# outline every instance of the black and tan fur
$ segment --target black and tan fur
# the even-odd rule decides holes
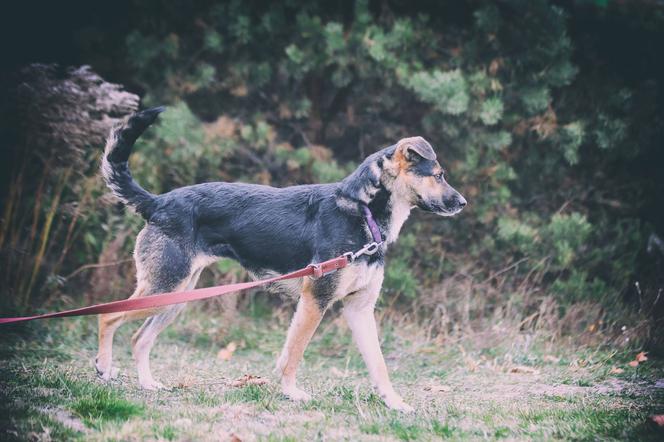
[[[364,256],[340,271],[315,280],[306,279],[292,289],[298,291],[299,299],[283,350],[277,362],[283,393],[294,400],[308,399],[309,395],[296,386],[296,371],[305,350],[327,308],[338,299],[344,303],[343,314],[366,363],[371,379],[388,407],[405,411],[412,410],[392,388],[380,348],[374,316],[374,307],[382,285],[384,257],[387,246],[396,240],[403,224],[414,207],[445,216],[457,214],[466,204],[464,198],[445,181],[442,169],[430,144],[420,137],[407,138],[370,156],[349,176],[338,183],[281,188],[239,183],[207,183],[179,188],[161,195],[153,195],[142,188],[132,179],[127,162],[134,142],[163,109],[157,108],[136,113],[121,127],[111,133],[102,162],[102,174],[113,193],[138,212],[147,221],[136,242],[137,287],[132,297],[194,288],[203,268],[220,258],[232,258],[256,276],[285,273],[359,249],[371,240],[371,234],[362,215],[361,204],[369,205],[385,240],[379,251],[371,256]],[[107,379],[115,374],[111,364],[113,335],[119,326],[130,320],[147,318],[132,339],[133,354],[137,364],[139,383],[143,388],[156,389],[163,386],[152,377],[149,365],[149,353],[159,333],[172,322],[183,307],[173,306],[155,310],[101,315],[99,319],[99,350],[95,365],[101,377]]]

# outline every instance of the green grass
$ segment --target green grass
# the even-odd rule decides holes
[[[204,390],[199,390],[195,392],[194,391],[192,403],[196,404],[201,406],[210,407],[218,406],[224,403],[224,398],[219,397],[219,396]]]
[[[252,403],[261,408],[268,410],[275,410],[274,404],[279,394],[274,388],[269,388],[262,385],[255,385],[251,384],[244,387],[234,389],[225,393],[224,396],[224,400],[230,403]]]
[[[71,406],[72,411],[82,418],[83,422],[88,426],[98,428],[100,424],[106,421],[125,421],[134,416],[142,415],[143,410],[143,406],[137,404],[124,399],[114,392],[110,390],[94,390],[91,394],[85,395],[76,399]]]
[[[423,432],[423,428],[416,424],[408,423],[401,419],[396,418],[389,421],[389,428],[392,434],[401,440],[408,441],[417,439],[421,436]]]
[[[153,434],[152,434],[155,439],[172,440],[176,440],[178,435],[177,431],[172,425],[167,424],[162,426],[156,425],[153,426]]]
[[[437,436],[441,438],[451,438],[458,434],[458,429],[447,424],[443,424],[441,421],[434,420],[432,423],[432,432]]]
[[[650,415],[664,412],[663,391],[651,387],[656,379],[664,377],[663,363],[652,358],[636,370],[627,366],[635,352],[552,344],[547,338],[508,333],[487,351],[484,338],[464,337],[453,345],[441,345],[425,339],[418,327],[386,324],[381,327],[389,342],[383,346],[395,387],[417,411],[406,415],[386,409],[370,385],[365,368],[344,324],[333,315],[326,318],[307,353],[300,371],[300,387],[313,394],[312,402],[295,403],[284,398],[271,371],[286,332],[287,320],[268,319],[261,308],[231,324],[220,324],[217,317],[191,309],[161,337],[153,351],[152,366],[155,376],[174,389],[152,393],[138,389],[128,342],[134,327],[122,328],[116,339],[115,354],[121,377],[106,384],[97,380],[91,363],[96,351],[94,318],[79,318],[39,323],[21,329],[19,334],[5,328],[0,353],[0,440],[50,439],[55,440],[225,440],[233,434],[240,438],[270,441],[337,439],[358,440],[541,440],[562,439],[585,440],[661,440],[662,436],[647,422]],[[258,375],[268,380],[268,384],[231,387],[229,382],[246,374]],[[231,341],[241,344],[229,362],[216,359],[217,351]],[[536,373],[509,373],[513,365],[532,366]],[[610,374],[611,367],[624,367],[623,374]]]

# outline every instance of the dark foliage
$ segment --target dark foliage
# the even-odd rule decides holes
[[[349,173],[364,157],[404,136],[421,135],[432,142],[453,183],[468,197],[470,205],[459,219],[444,221],[417,214],[407,227],[391,257],[386,276],[385,303],[413,309],[434,328],[445,333],[481,320],[512,320],[521,327],[546,327],[558,332],[624,339],[655,337],[661,282],[656,260],[645,251],[649,236],[663,234],[664,214],[661,203],[664,126],[664,7],[658,2],[513,0],[448,2],[299,2],[213,1],[190,2],[153,0],[115,3],[112,11],[96,12],[83,3],[70,15],[57,8],[72,23],[68,41],[55,52],[64,63],[90,64],[103,75],[138,92],[146,105],[170,104],[159,125],[138,143],[132,166],[138,181],[152,193],[209,180],[237,180],[280,185],[335,181]],[[63,261],[68,270],[97,259],[114,235],[91,233],[87,244]],[[108,233],[129,222],[109,208],[79,219],[82,237],[103,224]],[[89,177],[95,165],[96,141],[87,146]],[[26,54],[11,52],[9,65],[24,63]],[[48,57],[26,38],[36,57]],[[46,267],[43,275],[58,276]],[[39,26],[60,29],[50,22]]]

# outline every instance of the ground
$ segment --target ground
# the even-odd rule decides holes
[[[96,319],[92,317],[49,320],[18,328],[0,328],[0,440],[323,440],[466,440],[489,439],[662,440],[663,434],[648,420],[651,415],[664,413],[664,389],[655,385],[664,375],[664,364],[652,358],[632,368],[628,363],[635,356],[635,349],[615,351],[608,347],[589,348],[547,338],[545,334],[511,333],[498,324],[478,335],[442,339],[426,336],[422,327],[396,317],[383,318],[381,332],[384,350],[395,387],[417,411],[411,415],[387,410],[370,388],[364,364],[337,312],[329,312],[306,353],[299,384],[314,395],[312,402],[294,403],[281,396],[272,368],[285,335],[289,312],[284,309],[271,312],[253,304],[251,309],[231,324],[223,324],[213,305],[192,306],[164,333],[153,350],[152,367],[155,377],[171,387],[170,391],[140,391],[129,350],[129,337],[138,324],[125,326],[115,339],[115,365],[121,370],[118,378],[106,384],[97,379],[92,363],[96,349]]]

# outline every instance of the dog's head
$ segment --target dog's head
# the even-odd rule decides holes
[[[464,197],[445,181],[445,173],[438,161],[431,145],[421,137],[403,138],[396,144],[371,155],[350,175],[341,182],[340,195],[343,199],[358,203],[369,204],[383,187],[388,192],[411,206],[444,216],[451,216],[460,212],[467,203]]]

